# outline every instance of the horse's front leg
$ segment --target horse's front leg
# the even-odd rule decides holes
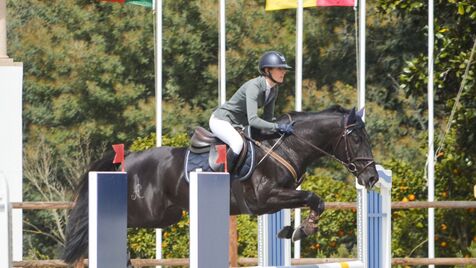
[[[267,207],[278,208],[298,208],[304,206],[309,207],[311,211],[309,215],[295,231],[291,226],[286,226],[278,233],[278,237],[287,239],[292,238],[293,242],[304,238],[317,232],[317,225],[320,216],[324,210],[325,206],[324,202],[322,199],[312,192],[306,191],[283,189],[271,191],[266,203]]]

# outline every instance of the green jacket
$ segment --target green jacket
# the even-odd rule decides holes
[[[267,86],[265,78],[261,76],[250,80],[241,86],[229,100],[213,112],[214,116],[218,118],[229,122],[236,127],[241,127],[249,125],[262,130],[275,131],[277,127],[277,124],[271,122],[274,115],[274,109],[278,91],[277,87],[273,87],[270,92],[267,100],[265,100],[265,94]],[[257,113],[258,109],[263,107],[263,118],[260,118]]]

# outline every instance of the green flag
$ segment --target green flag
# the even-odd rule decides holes
[[[153,6],[153,0],[102,0],[100,1],[115,2],[124,4],[131,4],[140,5],[146,7],[152,8]]]

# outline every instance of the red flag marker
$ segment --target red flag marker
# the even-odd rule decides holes
[[[227,172],[228,172],[227,165],[226,149],[226,145],[216,145],[216,149],[218,153],[218,157],[216,161],[216,164],[219,164],[224,163],[224,171]]]
[[[124,144],[116,144],[112,145],[112,146],[115,153],[116,153],[112,163],[115,164],[121,163],[122,168],[123,173],[125,171],[124,156]]]

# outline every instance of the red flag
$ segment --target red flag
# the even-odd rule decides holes
[[[317,0],[316,2],[316,6],[354,6],[355,4],[355,0]]]
[[[227,168],[226,145],[216,145],[216,149],[218,153],[218,158],[217,156],[216,164],[219,164],[224,163],[224,171],[227,172],[228,172]]]
[[[115,164],[121,163],[122,168],[123,173],[125,171],[124,158],[124,144],[116,144],[112,145],[112,146],[115,153],[116,153],[112,163]]]

